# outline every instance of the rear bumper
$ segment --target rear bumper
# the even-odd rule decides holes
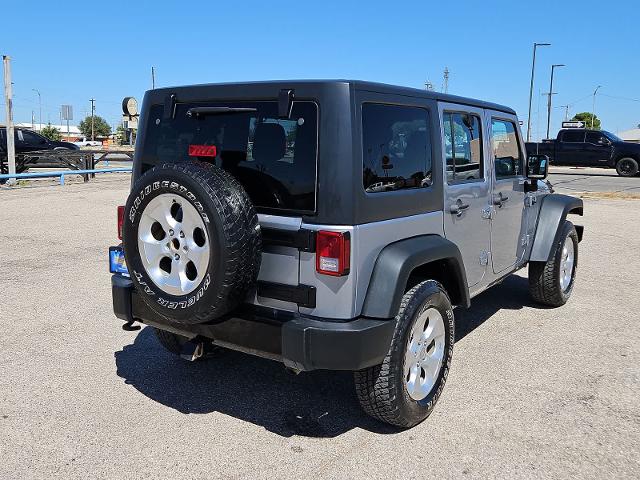
[[[303,371],[320,369],[339,370],[357,370],[380,364],[387,353],[395,327],[395,319],[381,320],[360,317],[349,321],[340,322],[304,316],[288,312],[246,305],[215,323],[188,325],[168,321],[154,312],[141,300],[130,279],[119,275],[112,275],[113,306],[115,315],[122,320],[139,322],[192,338],[204,337],[221,346],[280,361],[289,367]]]

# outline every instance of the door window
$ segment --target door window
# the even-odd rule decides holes
[[[364,104],[362,108],[363,162],[363,185],[366,193],[375,193],[405,189],[430,187],[431,183],[432,163],[428,111],[422,108],[396,105]]]
[[[497,119],[492,119],[492,144],[495,166],[495,173],[496,179],[508,178],[521,175],[523,174],[523,160],[516,132],[516,127],[514,123],[510,121]]]
[[[604,135],[600,133],[596,132],[591,132],[591,131],[586,133],[586,138],[585,142],[590,143],[596,145],[606,144],[608,141]]]
[[[443,123],[447,177],[448,184],[452,184],[482,179],[484,175],[484,168],[482,158],[482,143],[480,118],[475,115],[463,113],[445,112],[443,116]]]
[[[585,138],[585,132],[582,130],[568,130],[563,133],[562,141],[566,143],[583,143]]]

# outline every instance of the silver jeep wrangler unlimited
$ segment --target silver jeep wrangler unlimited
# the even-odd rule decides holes
[[[123,245],[110,248],[114,312],[128,330],[137,329],[136,321],[153,327],[165,348],[194,360],[214,345],[279,360],[295,372],[322,369],[354,371],[357,395],[364,410],[382,421],[408,428],[428,417],[443,390],[451,362],[454,340],[454,307],[469,308],[473,297],[528,264],[531,295],[536,301],[549,306],[563,306],[573,289],[582,229],[567,220],[568,213],[582,215],[583,205],[579,199],[551,193],[544,181],[548,161],[543,155],[526,158],[515,112],[504,106],[426,91],[365,82],[341,81],[293,81],[203,85],[152,90],[145,94],[135,155],[131,193],[119,219]]]

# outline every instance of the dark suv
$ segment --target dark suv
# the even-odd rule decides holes
[[[124,245],[110,248],[114,312],[128,330],[138,328],[135,321],[153,326],[162,346],[191,360],[203,356],[213,344],[277,360],[296,372],[318,369],[353,370],[358,397],[364,409],[378,419],[406,428],[428,417],[441,393],[451,364],[454,339],[454,307],[468,308],[473,297],[529,264],[530,292],[535,300],[550,307],[564,305],[573,289],[582,229],[567,220],[568,213],[582,215],[582,200],[550,193],[544,182],[548,160],[546,156],[526,156],[515,112],[506,106],[413,89],[364,82],[342,81],[293,81],[191,86],[152,90],[145,95],[134,161],[132,187],[126,206],[119,208],[119,229]]]

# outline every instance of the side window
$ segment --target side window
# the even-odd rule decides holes
[[[18,134],[18,138],[25,143],[29,145],[34,145],[34,146],[46,144],[45,138],[39,135],[29,131],[24,130],[18,132],[22,133],[22,139]]]
[[[521,153],[516,131],[516,127],[514,123],[506,120],[492,119],[492,145],[494,157],[496,179],[508,178],[523,174],[523,157]]]
[[[373,193],[413,188],[421,188],[430,186],[432,177],[432,164],[429,119],[429,112],[424,108],[393,105],[371,104],[362,104],[363,160],[363,185],[366,192]]]
[[[601,133],[590,131],[586,133],[586,138],[585,142],[593,144],[598,145],[602,143],[606,143],[605,138]]]
[[[482,143],[480,118],[475,115],[462,113],[444,112],[443,117],[443,123],[447,177],[448,184],[477,180],[484,178],[484,167],[482,159]]]
[[[585,139],[585,132],[582,130],[568,130],[563,133],[562,140],[563,142],[572,143],[583,143]]]

